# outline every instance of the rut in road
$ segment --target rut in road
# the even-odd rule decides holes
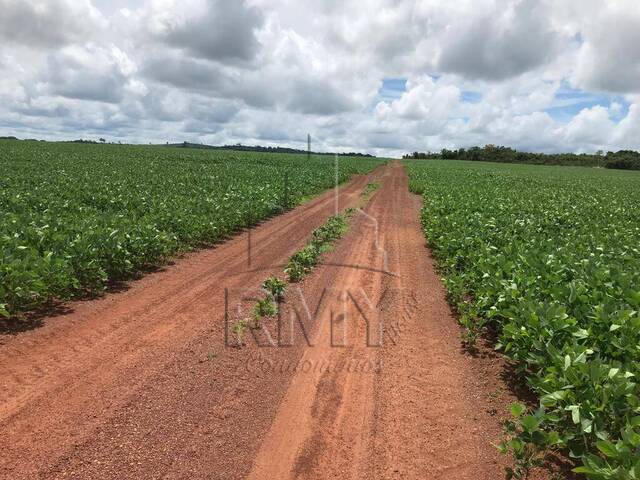
[[[69,314],[44,320],[43,327],[17,335],[0,337],[0,478],[19,479],[71,477],[78,478],[148,478],[177,477],[191,471],[196,478],[240,478],[236,472],[252,445],[257,445],[262,426],[266,428],[285,383],[243,375],[243,358],[233,349],[224,348],[225,288],[257,286],[270,274],[281,273],[286,259],[305,244],[312,231],[335,212],[335,194],[331,191],[292,211],[274,218],[252,230],[251,267],[248,260],[248,234],[241,235],[213,249],[193,253],[162,272],[135,281],[127,292],[107,295],[103,300],[73,303]],[[365,186],[377,177],[377,173],[358,177],[340,188],[339,204],[344,208],[356,205]],[[246,403],[260,392],[275,406],[265,405],[259,420],[245,415]]]
[[[395,165],[387,169],[378,192],[335,252],[326,260],[329,265],[304,287],[309,297],[327,296],[316,318],[316,344],[305,351],[301,362],[257,455],[248,478],[257,480],[346,478],[351,479],[409,478],[414,479],[494,479],[503,477],[503,464],[492,445],[500,436],[497,420],[478,410],[483,404],[471,360],[460,352],[460,331],[445,300],[445,293],[426,250],[419,222],[420,198],[409,193],[407,178],[401,166]],[[378,343],[380,324],[383,328],[382,347]]]
[[[494,358],[472,358],[460,351],[459,328],[449,309],[419,226],[420,198],[408,193],[406,173],[398,163],[357,178],[340,189],[340,208],[357,206],[367,184],[376,180],[382,186],[360,214],[353,216],[351,229],[308,278],[289,290],[281,318],[298,318],[291,346],[264,349],[249,334],[244,348],[225,347],[225,290],[257,289],[266,276],[280,273],[287,258],[304,245],[311,233],[334,212],[334,196],[330,192],[253,230],[252,267],[247,266],[246,235],[177,261],[175,265],[134,283],[129,290],[95,301],[74,303],[69,314],[45,320],[43,327],[14,336],[0,337],[0,479],[54,478],[103,479],[149,478],[256,479],[319,478],[500,479],[504,462],[490,444],[500,438],[500,414],[511,397],[499,377],[501,362]],[[274,321],[264,327],[274,333]]]

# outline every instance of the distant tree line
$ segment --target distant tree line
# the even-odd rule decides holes
[[[628,150],[621,150],[617,152],[609,152],[605,153],[601,151],[594,154],[579,154],[567,153],[551,154],[520,152],[508,147],[489,145],[483,147],[474,147],[467,149],[450,150],[444,149],[440,152],[431,152],[425,153],[415,152],[411,154],[404,155],[404,159],[426,159],[459,160],[510,163],[519,163],[541,165],[552,165],[585,166],[632,170],[640,170],[640,152]]]
[[[181,148],[207,149],[220,150],[230,150],[256,152],[269,153],[281,153],[304,154],[308,154],[307,150],[296,149],[292,148],[284,147],[258,146],[250,146],[241,144],[220,146],[215,146],[185,142],[181,143],[175,144],[166,144],[165,146]],[[347,153],[337,153],[338,156],[363,157],[374,157],[373,155],[354,152],[349,152]],[[336,155],[336,153],[322,152],[310,152],[314,155]]]
[[[178,148],[221,150],[230,150],[254,152],[274,153],[308,154],[307,150],[296,149],[284,147],[258,146],[249,146],[238,144],[234,145],[214,146],[203,144],[191,143],[186,141],[179,143],[168,143],[157,145],[162,146]],[[103,137],[98,140],[84,139],[71,140],[70,143],[89,144],[95,145],[108,143]],[[345,152],[336,154],[339,156],[352,157],[363,157],[374,158],[374,155],[355,152]],[[4,140],[19,141],[19,139],[13,136],[0,136],[0,140]],[[309,152],[313,155],[323,155],[332,156],[337,153],[324,152]],[[39,141],[34,139],[26,139],[23,141]],[[117,144],[122,145],[121,140]]]

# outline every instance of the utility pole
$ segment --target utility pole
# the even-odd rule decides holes
[[[307,159],[310,160],[311,152],[311,136],[312,135],[308,134],[308,144],[307,155]]]

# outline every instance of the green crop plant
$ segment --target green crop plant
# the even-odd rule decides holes
[[[332,216],[320,227],[313,232],[310,240],[306,246],[301,250],[295,253],[289,260],[284,270],[287,275],[290,282],[300,282],[318,263],[321,255],[330,250],[337,240],[345,234],[348,229],[348,216],[346,213]]]
[[[263,284],[263,288],[276,302],[280,302],[284,300],[285,295],[287,286],[284,281],[274,276],[270,276]]]
[[[369,183],[367,185],[363,191],[361,196],[367,201],[371,198],[376,191],[380,188],[380,184],[378,183]]]
[[[243,341],[244,335],[248,327],[248,323],[247,320],[241,320],[237,322],[232,326],[232,331],[236,336],[236,342],[238,347],[241,347],[243,345]]]
[[[285,273],[287,274],[289,282],[295,283],[299,282],[305,277],[308,272],[308,270],[299,263],[292,260],[291,259],[285,268]]]
[[[640,477],[640,303],[640,174],[583,168],[487,164],[478,162],[406,161],[412,191],[424,195],[422,221],[427,239],[440,268],[451,303],[459,310],[461,320],[469,331],[468,342],[488,328],[499,337],[496,347],[514,362],[517,373],[538,397],[539,407],[533,415],[520,415],[512,421],[503,449],[510,450],[519,459],[512,475],[523,475],[545,449],[561,450],[581,464],[576,471],[594,480],[620,480]]]
[[[527,414],[526,406],[519,404],[512,404],[511,409],[512,419],[505,422],[506,439],[498,445],[498,449],[504,454],[512,453],[514,460],[514,467],[507,468],[507,479],[525,480],[529,478],[532,469],[544,466],[548,451],[559,443],[559,437],[556,431],[547,432],[540,428],[545,412],[541,409],[533,414]]]
[[[276,316],[278,313],[278,307],[271,296],[268,295],[263,298],[257,300],[252,312],[253,317],[254,321],[254,328],[260,328],[262,318],[267,318]]]
[[[347,219],[345,215],[335,215],[330,217],[325,224],[314,231],[309,245],[321,253],[327,250],[331,245],[345,234],[348,228]]]
[[[179,253],[220,242],[239,230],[253,225],[335,185],[335,167],[332,157],[278,154],[147,146],[98,145],[20,141],[1,141],[0,147],[0,274],[0,316],[12,316],[41,307],[51,300],[63,300],[101,293],[110,283],[133,277]],[[376,159],[343,157],[339,163],[338,182],[345,182],[353,175],[367,172],[384,162]]]

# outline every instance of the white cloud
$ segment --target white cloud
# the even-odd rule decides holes
[[[376,106],[376,118],[381,125],[388,125],[391,132],[399,122],[415,122],[420,124],[422,135],[432,135],[441,131],[447,123],[460,109],[460,100],[461,92],[456,86],[447,84],[443,82],[436,82],[429,76],[412,79],[407,82],[407,91],[397,100],[390,103],[382,102]]]
[[[136,70],[136,66],[123,51],[114,46],[100,46],[88,43],[85,47],[71,46],[63,49],[59,52],[48,57],[48,68],[45,75],[40,81],[47,84],[51,94],[74,99],[89,100],[111,103],[120,103],[123,99],[125,90],[128,86],[129,79]],[[140,82],[133,81],[131,91],[145,91]]]
[[[603,3],[603,7],[598,13],[597,17],[590,18],[587,22],[589,28],[581,31],[584,41],[578,57],[573,79],[574,83],[581,88],[600,90],[622,93],[640,93],[640,2],[621,0]]]
[[[571,143],[577,144],[601,146],[606,145],[616,126],[610,118],[608,109],[601,106],[581,110],[569,123],[566,129],[566,138]]]
[[[96,30],[106,26],[105,20],[99,11],[93,6],[89,0],[0,0],[0,40],[9,46],[22,45],[45,49],[54,48],[83,40],[94,34]]]
[[[548,0],[329,0],[303,3],[297,0],[46,0],[0,0],[0,133],[51,138],[74,138],[98,134],[131,141],[205,141],[215,143],[255,143],[303,146],[308,131],[316,138],[317,148],[359,150],[390,154],[498,142],[529,150],[578,151],[640,147],[640,7],[636,0],[567,0],[559,3]],[[407,78],[407,89],[392,100],[383,100],[377,95],[385,78]]]
[[[228,61],[239,60],[244,61],[253,59],[260,47],[255,34],[262,24],[263,18],[261,11],[248,5],[245,0],[226,1],[222,0],[155,0],[152,5],[149,21],[151,31],[171,47],[182,49],[191,56],[210,60]]]
[[[615,129],[613,141],[616,146],[627,149],[638,149],[638,133],[640,130],[640,103],[635,103],[630,106],[628,114],[619,124]]]
[[[476,15],[463,15],[460,21],[448,26],[442,40],[441,53],[438,64],[439,69],[446,72],[458,73],[466,77],[499,80],[510,78],[522,74],[548,62],[555,55],[560,43],[560,35],[550,28],[548,20],[550,9],[546,1],[532,0],[522,0],[514,1],[498,0],[485,9],[478,7]]]

